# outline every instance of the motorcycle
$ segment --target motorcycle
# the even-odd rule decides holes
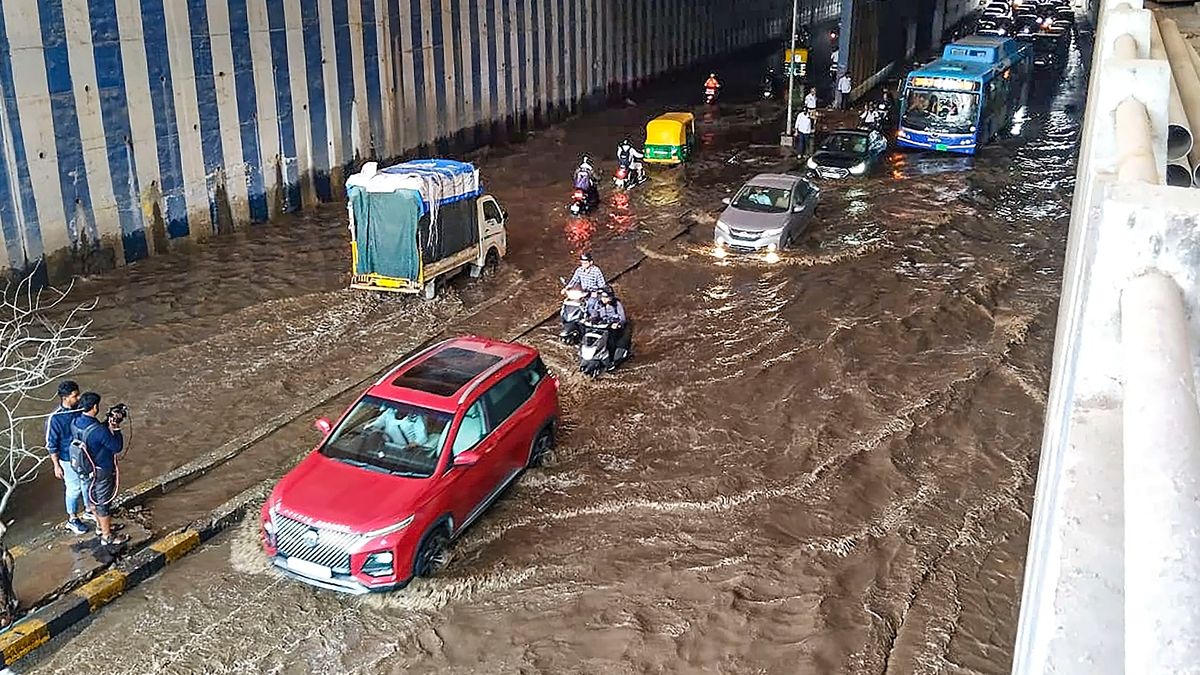
[[[710,105],[714,104],[717,97],[717,89],[710,87],[706,87],[704,96],[705,104]]]
[[[580,368],[581,372],[591,377],[597,377],[608,367],[607,365],[611,358],[614,369],[631,356],[630,352],[622,348],[612,349],[611,355],[609,341],[612,330],[608,325],[600,325],[589,322],[584,322],[585,329],[579,344]]]
[[[586,316],[585,306],[588,293],[580,289],[573,288],[567,290],[560,311],[560,318],[562,326],[559,336],[561,341],[566,344],[576,344],[582,339],[582,324]],[[560,283],[565,286],[566,278],[560,278]]]
[[[621,163],[616,170],[613,181],[616,188],[621,189],[628,189],[636,186],[645,181],[647,178],[644,167],[635,169],[626,163]]]
[[[598,193],[593,186],[592,191],[576,187],[573,191],[569,208],[571,214],[576,216],[587,213],[593,210],[599,203]]]

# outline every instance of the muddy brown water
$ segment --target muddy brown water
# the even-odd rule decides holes
[[[343,291],[344,227],[335,208],[217,243],[185,260],[154,261],[84,286],[104,299],[98,322],[107,337],[88,378],[121,381],[119,395],[138,395],[146,447],[129,472],[147,476],[173,465],[172,448],[209,447],[251,425],[258,416],[371,362],[363,354],[413,343],[435,324],[460,320],[486,334],[492,318],[468,315],[490,292],[512,292],[567,267],[568,253],[597,241],[597,252],[638,245],[689,217],[699,221],[687,235],[657,250],[616,285],[636,323],[636,358],[611,377],[583,379],[549,323],[527,336],[563,380],[564,434],[548,466],[528,473],[459,541],[444,575],[391,594],[355,598],[311,588],[273,574],[260,553],[256,517],[110,605],[93,620],[34,655],[21,672],[68,673],[100,663],[111,673],[1005,673],[1010,666],[1071,192],[1086,70],[1076,51],[1060,78],[1038,83],[1019,137],[1007,138],[974,160],[899,153],[874,177],[845,185],[825,184],[817,223],[801,245],[775,262],[711,257],[711,223],[720,198],[748,174],[780,166],[771,142],[773,105],[728,105],[698,122],[704,146],[695,165],[656,173],[654,182],[593,218],[571,223],[562,211],[564,174],[581,148],[605,157],[614,135],[646,118],[646,106],[610,111],[543,132],[513,155],[481,159],[488,184],[514,216],[511,259],[493,291],[466,283],[430,304]],[[152,508],[166,522],[273,471],[313,439],[306,419],[286,428],[225,470]]]

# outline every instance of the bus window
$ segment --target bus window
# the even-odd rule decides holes
[[[904,127],[915,130],[959,134],[971,133],[977,116],[978,108],[978,95],[973,93],[911,89],[907,92],[902,122]]]

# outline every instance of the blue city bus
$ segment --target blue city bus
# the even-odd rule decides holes
[[[979,145],[985,144],[1009,126],[1016,112],[1025,105],[1032,72],[1031,47],[1013,39],[988,36],[969,36],[945,46],[941,58],[911,72],[906,79],[902,98],[897,141],[898,146],[974,155]]]

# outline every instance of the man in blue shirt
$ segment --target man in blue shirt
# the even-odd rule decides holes
[[[600,268],[595,265],[591,254],[586,252],[580,255],[580,264],[562,291],[564,295],[569,288],[576,286],[589,293],[595,293],[606,286],[606,278]]]
[[[48,417],[46,427],[46,444],[55,477],[63,481],[65,489],[65,504],[67,516],[66,528],[77,534],[84,534],[89,530],[81,519],[94,520],[83,479],[74,470],[70,464],[71,425],[81,412],[76,409],[80,398],[79,386],[73,381],[65,380],[59,384],[57,392],[61,403]]]
[[[118,420],[110,418],[106,420],[97,419],[101,396],[94,392],[87,392],[80,397],[79,406],[81,413],[72,424],[72,441],[82,443],[87,455],[84,461],[92,467],[93,472],[88,483],[89,496],[92,501],[100,533],[101,544],[106,546],[123,544],[129,540],[126,536],[114,537],[111,513],[111,505],[115,498],[117,487],[117,462],[124,454],[123,439]]]

